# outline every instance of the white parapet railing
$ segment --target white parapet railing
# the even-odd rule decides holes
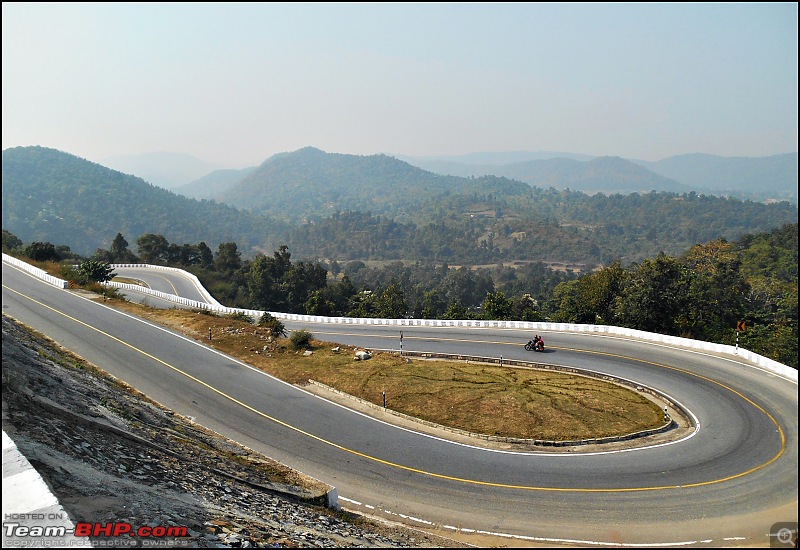
[[[146,264],[111,264],[111,268],[143,268],[170,271],[180,273],[184,276],[192,280],[207,303],[220,308],[226,307],[221,304],[208,292],[195,275],[180,269],[171,267]],[[121,283],[114,283],[113,286],[119,285]],[[168,296],[175,296],[173,295],[165,295]]]
[[[516,321],[478,320],[398,319],[331,317],[231,308],[224,306],[213,298],[194,275],[181,269],[145,264],[113,264],[113,268],[131,267],[170,270],[178,272],[193,280],[207,302],[199,302],[132,284],[113,282],[106,283],[114,287],[149,294],[190,308],[203,309],[224,314],[238,313],[246,315],[257,321],[265,312],[279,319],[301,322],[367,325],[415,326],[438,327],[472,327],[518,329],[529,331],[542,331],[589,333],[610,335],[730,356],[747,361],[765,370],[797,383],[798,370],[740,347],[652,333],[617,326],[564,323]],[[68,283],[47,274],[41,270],[3,253],[3,260],[18,266],[60,288],[68,288]]]
[[[4,253],[2,255],[3,261],[15,266],[56,287],[64,289],[69,287],[69,282],[59,278],[49,275],[43,270]]]

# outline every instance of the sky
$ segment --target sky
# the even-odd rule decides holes
[[[312,146],[333,154],[435,156],[511,151],[555,151],[653,161],[688,153],[753,157],[798,152],[798,3],[41,3],[2,2],[2,148],[36,145],[57,149],[98,163],[109,157],[159,152],[188,154],[221,167],[238,168],[256,165],[275,154]]]

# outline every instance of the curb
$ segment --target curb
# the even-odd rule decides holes
[[[2,502],[3,522],[2,547],[52,547],[93,548],[88,537],[75,537],[74,532],[75,526],[58,500],[42,477],[19,450],[15,443],[4,430],[2,438],[3,454]],[[15,534],[6,535],[11,530],[16,530]]]

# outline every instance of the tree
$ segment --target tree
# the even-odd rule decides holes
[[[512,318],[516,320],[535,322],[541,320],[540,308],[538,303],[530,294],[526,293],[520,298],[512,300]]]
[[[92,259],[103,262],[110,263],[114,263],[114,257],[110,251],[102,248],[98,248],[93,255]]]
[[[336,316],[336,306],[334,302],[326,297],[326,293],[324,289],[320,289],[312,292],[304,305],[305,311],[307,315],[330,316]]]
[[[212,270],[214,267],[214,260],[213,253],[209,246],[202,240],[197,246],[197,264],[204,269]]]
[[[280,287],[282,273],[277,273],[272,259],[260,254],[250,264],[245,276],[251,304],[254,309],[259,309],[275,311],[285,311],[287,303],[285,294]]]
[[[491,320],[505,320],[510,319],[512,311],[512,301],[506,297],[502,290],[494,293],[488,292],[482,306],[485,318]]]
[[[446,309],[446,305],[444,301],[436,290],[430,290],[425,293],[421,306],[420,316],[424,319],[438,319],[442,315],[443,315]]]
[[[2,232],[2,248],[5,252],[7,250],[9,251],[18,249],[23,246],[23,242],[15,235],[8,231],[4,229]]]
[[[625,286],[629,274],[621,266],[619,260],[595,273],[587,275],[575,280],[563,282],[556,287],[553,300],[557,309],[553,316],[553,321],[557,322],[612,325],[616,322],[615,305],[620,294]]]
[[[176,243],[172,243],[167,245],[166,258],[165,263],[172,265],[187,265],[183,260],[184,253],[184,249]]]
[[[215,265],[217,270],[224,273],[230,273],[239,269],[242,267],[241,255],[235,242],[219,243],[215,261]]]
[[[563,323],[591,323],[595,316],[586,311],[580,296],[580,284],[577,280],[560,282],[553,291],[553,295],[551,309],[553,309],[552,321]]]
[[[398,319],[405,318],[408,309],[402,288],[399,283],[393,282],[384,290],[379,299],[377,316],[386,319]]]
[[[301,262],[290,264],[288,269],[281,281],[281,286],[286,295],[286,299],[289,309],[288,311],[294,313],[303,313],[305,310],[305,305],[314,292],[324,289],[327,282],[327,271],[317,262]]]
[[[470,318],[470,315],[468,311],[462,304],[459,300],[455,300],[449,304],[447,309],[444,314],[444,319],[458,320],[462,320]]]
[[[110,248],[110,255],[113,263],[134,263],[138,262],[138,258],[128,249],[129,244],[128,242],[121,233],[117,233],[117,234],[113,241]]]
[[[162,265],[167,263],[169,256],[169,250],[170,244],[163,235],[151,234],[145,234],[137,238],[138,252],[144,262],[149,264]]]
[[[379,305],[378,300],[374,293],[370,290],[362,290],[351,297],[347,315],[351,317],[362,318],[367,318],[378,317]]]
[[[291,267],[290,254],[287,247],[284,245],[270,257],[259,255],[251,262],[249,268],[245,274],[245,277],[253,306],[258,309],[287,312],[291,309],[286,277]],[[301,308],[307,299],[307,295],[300,303]]]
[[[676,335],[679,324],[678,319],[686,313],[689,279],[685,266],[676,259],[661,253],[654,259],[647,259],[636,268],[621,295],[615,310],[624,326],[650,332]]]
[[[114,275],[113,269],[108,263],[95,260],[88,260],[78,265],[78,272],[84,282],[93,282],[104,283],[111,280]]]
[[[58,261],[62,258],[58,253],[55,246],[51,243],[47,242],[33,242],[24,249],[24,255],[35,261]]]
[[[749,293],[750,288],[741,273],[741,261],[732,244],[721,239],[702,245],[695,245],[686,255],[684,261],[689,269],[690,281],[688,288],[686,312],[682,319],[681,330],[686,336],[708,340],[723,342],[727,335],[733,335],[733,328],[739,320],[743,319],[745,312],[745,298]]]

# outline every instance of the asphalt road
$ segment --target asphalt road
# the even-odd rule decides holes
[[[182,272],[176,272],[171,270],[133,267],[127,267],[123,268],[116,268],[114,271],[115,276],[143,283],[145,287],[151,290],[162,292],[179,296],[192,300],[203,302],[204,297],[195,280],[182,275]]]
[[[607,336],[546,332],[547,362],[606,372],[657,388],[679,401],[697,417],[701,428],[691,437],[677,443],[622,452],[585,454],[507,453],[466,446],[390,426],[301,391],[190,340],[67,291],[53,288],[3,263],[3,312],[33,327],[170,408],[252,448],[337,487],[344,506],[411,524],[451,531],[498,533],[515,542],[698,545],[770,544],[768,535],[776,522],[797,522],[797,384],[729,358]],[[530,335],[515,329],[403,327],[403,349],[525,359],[531,356],[521,345]],[[378,349],[399,349],[398,326],[307,324],[286,322],[289,329],[305,328],[321,339]]]

